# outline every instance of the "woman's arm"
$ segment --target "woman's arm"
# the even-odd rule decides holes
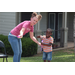
[[[25,28],[22,28],[20,32],[20,34],[18,38],[22,38],[23,36],[23,34],[25,30]]]
[[[41,46],[41,43],[37,41],[38,40],[34,37],[33,32],[30,32],[30,38],[36,43]]]

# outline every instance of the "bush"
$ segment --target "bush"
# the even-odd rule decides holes
[[[26,56],[24,57],[29,56],[31,56],[37,53],[37,44],[34,42],[29,38],[22,38],[22,56]]]
[[[30,32],[26,33],[23,37],[30,37],[29,33]]]
[[[25,37],[21,39],[22,41],[22,56],[25,57],[32,56],[37,53],[37,44],[30,39],[31,38],[25,38]],[[4,42],[6,49],[7,54],[12,55],[13,55],[13,51],[10,44],[8,40],[8,36],[0,35],[0,40]]]

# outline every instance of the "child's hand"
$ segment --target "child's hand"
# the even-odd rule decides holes
[[[42,45],[45,43],[41,42],[41,46]]]

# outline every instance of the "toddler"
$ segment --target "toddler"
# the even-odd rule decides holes
[[[48,28],[46,32],[46,35],[42,36],[41,35],[36,37],[39,38],[44,42],[41,42],[41,44],[43,48],[43,59],[45,63],[47,59],[49,63],[52,59],[52,50],[53,38],[51,37],[52,33],[52,29]]]

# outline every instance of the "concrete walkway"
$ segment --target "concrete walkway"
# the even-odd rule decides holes
[[[61,50],[70,48],[74,48],[74,42],[68,42],[68,46],[66,47],[64,47],[53,49],[53,51]]]

